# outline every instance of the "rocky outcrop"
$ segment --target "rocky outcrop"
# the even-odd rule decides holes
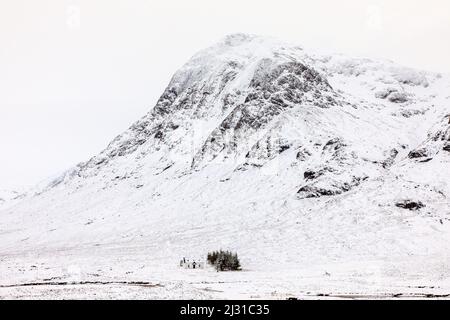
[[[323,180],[302,186],[297,192],[298,197],[299,199],[310,198],[317,198],[323,196],[332,196],[341,194],[347,192],[361,184],[361,182],[368,179],[368,177],[357,177],[353,176],[348,180],[344,178],[340,178],[343,180],[333,179],[323,179]]]
[[[221,153],[249,152],[245,148],[239,149],[243,141],[248,142],[253,135],[263,130],[279,116],[291,109],[311,107],[326,108],[337,105],[338,94],[334,92],[326,79],[313,69],[299,62],[288,62],[280,63],[271,59],[263,59],[258,64],[249,85],[244,102],[236,107],[209,136],[199,152],[194,156],[193,167],[197,167],[204,161],[210,161]]]
[[[322,176],[328,172],[332,172],[335,171],[331,168],[329,167],[325,167],[317,170],[310,169],[305,171],[303,175],[305,180],[314,180]]]
[[[421,158],[426,157],[428,156],[428,152],[426,148],[420,148],[422,149],[418,149],[410,151],[408,155],[408,158],[413,159]]]
[[[398,150],[394,148],[389,151],[388,156],[385,160],[381,162],[382,167],[386,169],[390,167],[394,164],[396,158],[399,152]]]
[[[450,147],[450,127],[447,123],[447,118],[443,117],[438,123],[436,123],[432,130],[429,131],[428,137],[419,147],[409,153],[408,156],[411,159],[415,159],[421,162],[427,162],[437,155],[441,151],[449,151]]]
[[[312,154],[308,149],[304,147],[300,147],[296,155],[296,159],[300,161],[306,161]]]
[[[396,103],[403,103],[409,101],[408,96],[405,92],[401,91],[398,89],[390,87],[389,87],[375,93],[375,97],[381,99],[386,99],[391,102]]]

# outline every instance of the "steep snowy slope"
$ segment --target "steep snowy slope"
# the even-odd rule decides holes
[[[17,202],[24,196],[24,192],[20,191],[12,190],[0,190],[0,209],[7,207],[5,206],[10,206]]]
[[[226,297],[255,297],[268,295],[275,290],[282,297],[326,290],[334,292],[385,293],[427,285],[449,291],[450,208],[449,204],[450,148],[450,80],[448,76],[404,68],[387,61],[378,61],[319,53],[264,37],[236,34],[197,54],[177,72],[154,108],[116,139],[99,155],[73,169],[13,207],[0,212],[1,284],[68,276],[62,271],[69,265],[79,265],[82,279],[151,279],[167,287],[169,297],[201,297],[211,285]],[[237,250],[248,273],[219,275],[206,271],[189,275],[176,268],[178,259],[184,256],[200,257],[217,248]],[[189,287],[179,292],[178,284]]]

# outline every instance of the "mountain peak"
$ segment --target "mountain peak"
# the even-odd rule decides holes
[[[345,118],[359,127],[349,113],[352,109],[365,109],[367,105],[382,102],[383,96],[388,101],[405,105],[413,100],[413,95],[405,90],[405,85],[418,85],[410,80],[416,74],[413,70],[406,77],[398,78],[398,71],[391,73],[393,67],[366,60],[354,60],[336,56],[309,54],[299,47],[282,42],[270,37],[236,33],[227,36],[217,43],[197,53],[176,73],[153,109],[121,135],[115,138],[103,152],[86,163],[80,165],[80,172],[76,170],[58,180],[56,184],[81,175],[97,175],[102,167],[111,165],[115,160],[127,156],[142,158],[156,152],[161,153],[161,166],[179,166],[178,172],[196,170],[219,159],[236,159],[236,169],[251,164],[264,163],[278,156],[276,152],[278,144],[289,145],[295,149],[306,142],[292,141],[292,135],[303,136],[305,129],[326,141],[338,138],[342,145],[345,139],[354,139],[346,130],[335,123],[332,117]],[[268,154],[262,156],[261,149],[276,131],[276,143],[272,141],[272,146],[266,146]],[[348,83],[355,87],[360,87],[357,96],[348,93]],[[325,114],[320,109],[333,109]],[[319,127],[314,128],[310,125],[321,123]],[[425,79],[425,75],[420,75],[419,79]]]
[[[234,33],[226,36],[219,41],[207,48],[200,51],[196,54],[185,64],[184,68],[200,68],[205,67],[209,69],[215,65],[232,61],[236,61],[242,63],[246,63],[253,60],[267,58],[275,58],[277,51],[284,47],[288,48],[293,46],[282,42],[272,37],[240,33]]]
[[[261,38],[262,37],[256,35],[243,33],[232,33],[234,34],[230,34],[226,35],[223,39],[223,42],[227,45],[232,46],[236,46],[240,45],[244,43],[248,43],[252,41],[257,38]]]

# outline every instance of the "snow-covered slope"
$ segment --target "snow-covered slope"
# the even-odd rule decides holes
[[[16,202],[20,201],[24,196],[24,192],[23,191],[9,190],[0,190],[0,209],[5,208],[12,205]]]
[[[82,278],[153,280],[168,289],[158,297],[265,297],[303,296],[308,292],[355,292],[369,295],[411,291],[426,285],[447,292],[450,288],[449,266],[450,232],[450,128],[450,76],[401,67],[391,62],[324,54],[263,37],[235,34],[198,53],[176,73],[154,108],[125,132],[114,139],[102,153],[71,170],[13,207],[0,212],[1,284],[67,276],[67,266],[76,265]],[[248,273],[217,274],[207,271],[188,273],[175,267],[182,256],[200,257],[217,248],[237,250]],[[140,295],[123,290],[125,296]]]

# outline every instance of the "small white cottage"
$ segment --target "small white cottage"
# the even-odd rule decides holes
[[[180,267],[187,269],[203,269],[205,265],[205,263],[199,259],[195,260],[191,260],[184,258],[180,261]]]

